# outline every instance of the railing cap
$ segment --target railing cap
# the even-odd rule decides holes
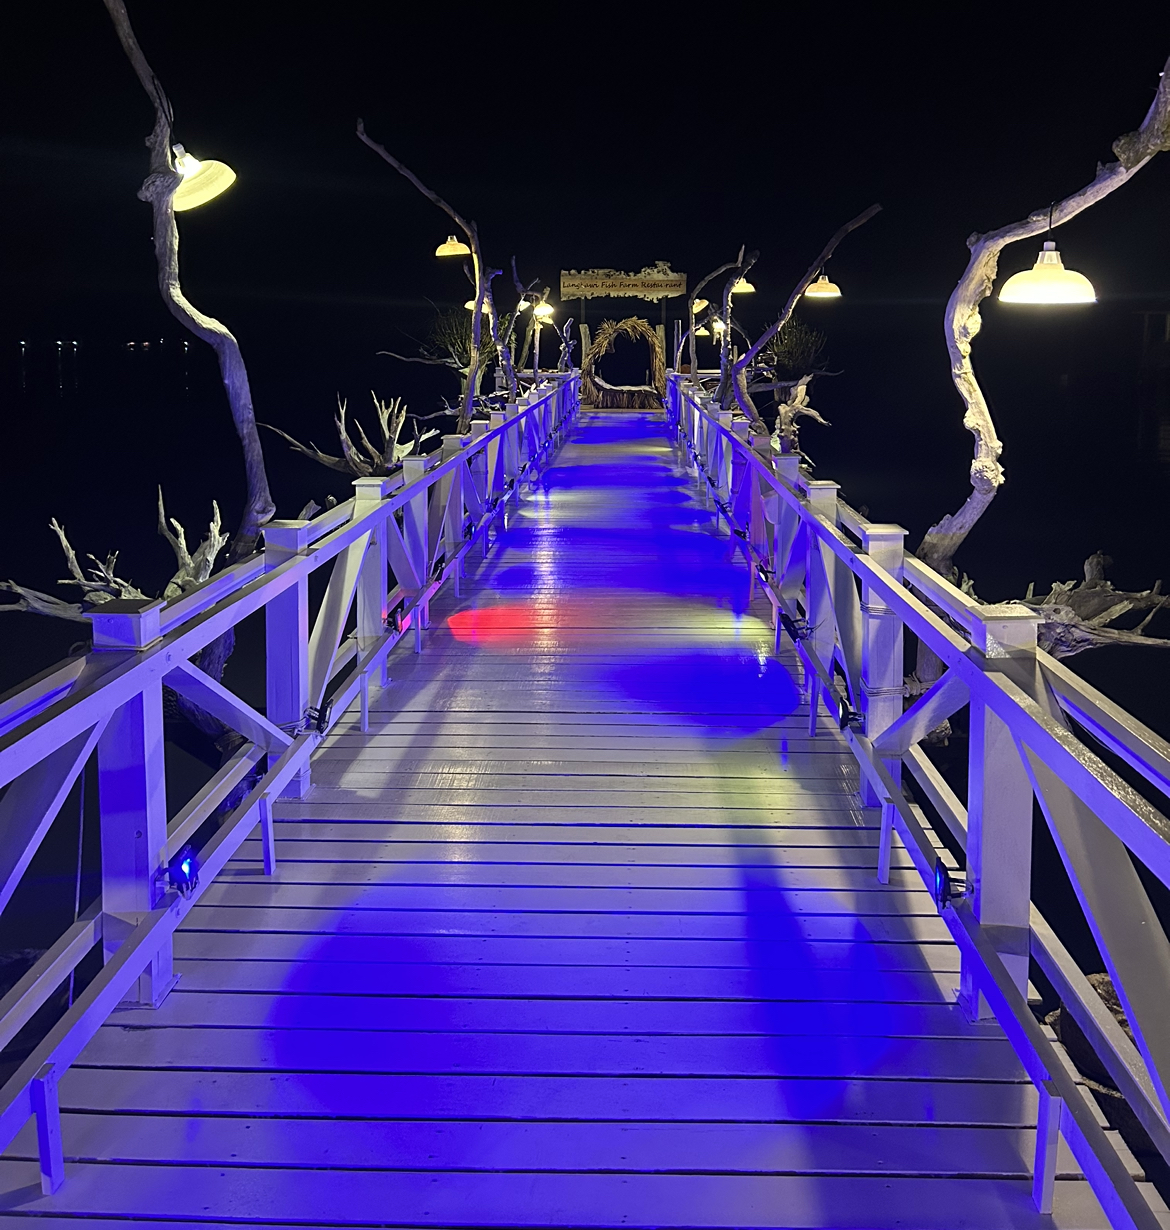
[[[95,651],[110,650],[144,649],[161,638],[160,613],[166,604],[164,600],[114,599],[95,608],[90,615],[93,626],[93,647]]]
[[[971,645],[989,659],[1009,657],[1012,651],[1035,649],[1040,616],[1038,612],[1020,603],[985,604],[965,611],[970,620]]]

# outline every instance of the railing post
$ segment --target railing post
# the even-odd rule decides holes
[[[356,631],[359,655],[369,654],[386,631],[389,566],[388,533],[384,521],[373,530],[360,570],[356,595],[357,617]],[[401,476],[358,478],[353,484],[355,493],[353,519],[358,520],[367,514],[401,483]],[[361,677],[361,729],[368,732],[369,690],[369,670],[363,670]],[[383,656],[379,682],[384,688],[388,682],[387,659]]]
[[[269,720],[288,731],[299,728],[304,721],[309,703],[309,673],[308,578],[306,574],[268,602],[265,608],[266,634],[266,710]],[[271,570],[292,558],[307,552],[311,522],[307,520],[271,521],[264,529],[264,556],[266,569]],[[308,760],[284,789],[283,797],[304,798],[311,788],[311,770]]]
[[[831,594],[823,561],[819,536],[811,526],[807,534],[806,590],[805,614],[809,630],[807,644],[825,670],[831,674],[836,637]],[[824,480],[807,480],[807,499],[810,510],[835,525],[839,484]],[[814,671],[808,674],[809,710],[809,737],[817,735],[819,704],[823,685]]]
[[[522,397],[518,403],[510,403],[505,406],[504,415],[507,428],[503,437],[503,445],[505,492],[513,484],[519,472],[520,460],[520,446],[519,433],[520,425],[516,420],[522,406],[526,407],[526,398]]]
[[[903,623],[882,598],[879,590],[863,580],[861,591],[862,632],[861,694],[867,738],[874,740],[900,716],[903,710]],[[905,529],[893,524],[867,524],[861,529],[862,548],[873,562],[901,581],[903,574]],[[894,817],[894,806],[882,802],[869,780],[863,776],[862,801],[865,806],[882,806],[877,879],[888,884]],[[901,758],[886,758],[883,762],[896,784],[901,783]]]
[[[717,496],[725,505],[729,502],[731,481],[730,470],[732,452],[721,430],[711,429],[708,434],[708,452],[705,462],[709,477],[714,480]],[[719,428],[731,431],[732,411],[719,410],[716,415]]]
[[[749,465],[746,480],[750,486],[748,538],[751,549],[750,570],[755,584],[757,561],[762,561],[770,576],[775,568],[767,531],[767,517],[766,500],[769,494],[774,494],[764,478],[758,475],[754,466]],[[769,472],[773,471],[773,454],[770,437],[758,433],[749,439],[754,456]],[[772,623],[774,629],[778,624],[775,605],[772,603]]]
[[[437,496],[442,514],[442,534],[444,551],[449,563],[463,545],[464,504],[462,467],[457,467],[441,480]],[[446,462],[458,456],[464,447],[464,437],[456,433],[442,436],[442,463]],[[456,598],[461,595],[461,565],[457,564],[453,573],[453,587]]]
[[[1026,996],[1028,987],[1033,790],[1010,729],[973,690],[970,705],[970,726],[966,887],[975,918],[986,928],[1008,972],[1021,993]],[[995,661],[1017,656],[1035,658],[1039,615],[1017,604],[981,607],[969,612],[973,616],[972,647],[983,655],[987,669],[994,669]],[[961,979],[961,1002],[970,1019],[985,1019],[994,1015],[978,988],[975,969],[964,954]]]
[[[101,821],[103,944],[104,959],[110,959],[133,928],[154,908],[165,891],[167,819],[162,697],[162,680],[156,680],[116,709],[97,743]],[[113,601],[92,613],[94,652],[137,652],[160,640],[161,601]],[[174,984],[171,940],[169,934],[140,978],[129,1001],[157,1007]]]
[[[770,552],[777,574],[775,581],[777,592],[786,602],[793,605],[799,598],[807,561],[800,560],[795,550],[795,542],[801,526],[798,514],[781,495],[776,494],[776,515]],[[777,453],[771,450],[772,472],[792,490],[797,490],[800,482],[800,454]],[[780,653],[782,623],[777,618],[774,625],[776,633],[775,652]]]
[[[506,489],[506,477],[505,470],[507,453],[503,436],[498,434],[486,446],[486,466],[485,501],[493,507]],[[491,411],[490,416],[490,431],[495,432],[506,423],[506,415],[504,411]],[[485,528],[484,539],[484,556],[487,557],[490,547],[490,530]]]
[[[481,518],[488,510],[492,497],[490,486],[490,471],[487,458],[487,449],[481,446],[468,458],[468,470],[472,484],[480,498],[481,507],[478,514]],[[490,429],[489,420],[477,419],[471,423],[471,439],[474,446]],[[488,540],[488,530],[485,525],[483,532],[484,550],[486,555]]]
[[[728,446],[725,467],[727,479],[727,501],[735,519],[739,521],[740,527],[746,531],[750,524],[750,493],[745,486],[750,480],[753,472],[745,454],[738,448]],[[737,417],[733,416],[729,429],[739,442],[750,448],[750,424],[746,418]],[[750,552],[747,553],[750,564]]]
[[[403,459],[403,474],[405,486],[416,487],[415,493],[402,506],[404,543],[424,592],[429,583],[429,536],[428,491],[422,482],[428,465],[427,457],[408,457]],[[421,652],[423,628],[429,623],[428,603],[420,602],[413,612],[415,636],[415,652]]]

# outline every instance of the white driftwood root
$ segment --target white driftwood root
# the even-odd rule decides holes
[[[1139,130],[1119,137],[1112,146],[1118,161],[1099,167],[1091,183],[1052,206],[1033,211],[1026,219],[987,233],[971,235],[967,242],[971,253],[966,270],[949,298],[945,319],[952,378],[965,407],[964,425],[974,437],[975,447],[970,473],[972,491],[960,509],[946,516],[929,529],[916,553],[928,566],[947,578],[954,576],[954,555],[991,502],[1005,479],[999,460],[1002,448],[987,402],[977,381],[971,361],[971,347],[982,326],[979,304],[991,294],[997,274],[999,254],[1010,243],[1039,236],[1073,218],[1123,185],[1159,151],[1170,149],[1170,59],[1166,62],[1155,97]]]
[[[149,596],[116,573],[118,552],[111,552],[104,561],[90,554],[90,576],[86,576],[62,525],[54,519],[49,523],[64,551],[69,578],[60,579],[59,584],[76,586],[82,590],[82,603],[70,603],[11,581],[0,581],[0,591],[12,593],[18,597],[16,602],[0,606],[0,612],[24,611],[87,623],[93,610],[112,600],[149,600]],[[223,532],[218,504],[213,501],[213,513],[207,535],[193,555],[188,549],[184,527],[175,519],[167,517],[160,487],[158,505],[158,530],[173,549],[178,567],[164,590],[163,597],[170,602],[208,579],[213,571],[215,560],[228,540]]]
[[[287,441],[294,450],[333,470],[361,477],[382,477],[390,474],[422,441],[438,434],[438,430],[432,429],[405,443],[400,442],[400,435],[407,418],[406,406],[400,397],[385,403],[371,390],[379,426],[381,445],[376,447],[369,439],[358,421],[354,421],[358,439],[351,438],[346,420],[347,402],[338,396],[338,413],[334,420],[343,456],[338,457],[322,452],[311,440],[307,447],[278,427],[265,423],[261,424]]]

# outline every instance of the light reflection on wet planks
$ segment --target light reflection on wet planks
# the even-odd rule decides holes
[[[895,851],[890,885],[876,883],[876,814],[860,807],[855,764],[830,726],[810,740],[790,651],[776,659],[764,608],[748,605],[747,580],[649,417],[589,418],[536,494],[528,495],[489,558],[471,565],[462,600],[436,601],[423,655],[395,652],[388,689],[373,692],[369,735],[348,714],[315,757],[313,796],[278,808],[278,873],[265,880],[256,839],[248,841],[175,939],[181,983],[159,1010],[118,1013],[60,1085],[69,1181],[51,1200],[36,1195],[33,1137],[25,1131],[1,1170],[13,1212],[195,1224],[930,1227],[1104,1226],[1099,1209],[1062,1146],[1056,1217],[1037,1218],[1029,1200],[1036,1094],[996,1025],[969,1025],[955,1004],[958,955],[903,850]]]

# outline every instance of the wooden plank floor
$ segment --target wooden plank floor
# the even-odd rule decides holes
[[[365,736],[347,716],[314,760],[311,798],[278,810],[278,875],[265,880],[250,840],[175,939],[181,982],[159,1011],[121,1011],[105,1026],[61,1085],[68,1181],[53,1199],[39,1196],[30,1129],[0,1165],[2,1220],[36,1214],[53,1226],[88,1216],[108,1225],[155,1223],[352,1226],[1097,1227],[1106,1220],[1066,1151],[1053,1219],[1036,1216],[1029,1196],[1036,1095],[997,1026],[968,1024],[954,1003],[959,957],[901,848],[887,887],[875,881],[876,815],[859,807],[856,766],[831,725],[810,740],[790,653],[775,659],[765,610],[747,606],[747,578],[665,442],[660,417],[588,415],[538,491],[527,495],[487,559],[471,567],[462,598],[437,601],[421,657],[400,646]]]

